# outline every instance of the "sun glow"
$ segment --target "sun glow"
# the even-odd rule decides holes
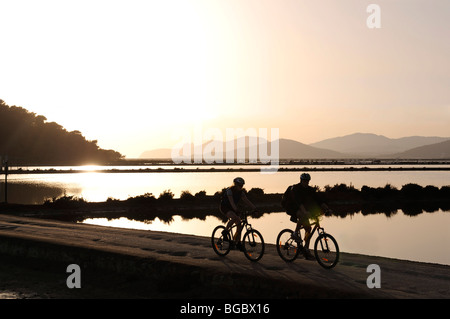
[[[99,170],[103,169],[103,166],[95,165],[84,165],[80,167],[82,171],[94,172]]]
[[[448,32],[447,1],[439,0],[431,6],[419,0],[411,0],[411,8],[387,0],[381,5],[385,19],[380,30],[368,29],[366,5],[356,1],[337,1],[203,0],[86,0],[72,1],[42,0],[4,1],[0,2],[0,42],[5,49],[0,51],[0,98],[10,105],[18,105],[58,123],[70,131],[79,130],[87,139],[97,140],[100,147],[119,151],[128,157],[134,157],[149,149],[170,147],[170,137],[174,128],[191,124],[218,127],[280,127],[280,137],[296,139],[303,143],[311,143],[321,139],[363,131],[383,132],[386,136],[425,135],[448,136],[448,83],[446,75],[449,70],[446,36]],[[400,113],[403,120],[401,126],[397,120]],[[317,123],[322,123],[326,130],[317,127]]]
[[[0,84],[7,94],[4,99],[11,104],[23,105],[38,113],[46,116],[49,121],[56,121],[69,130],[80,130],[88,138],[96,139],[105,134],[115,138],[119,127],[121,135],[133,134],[188,122],[200,122],[217,117],[211,80],[214,76],[214,54],[208,46],[212,25],[207,26],[207,15],[197,1],[79,1],[70,4],[45,0],[38,3],[29,0],[26,5],[10,3],[6,6],[2,5],[4,14],[0,25],[2,42],[9,49],[2,52],[2,60],[9,63],[0,65],[1,74],[12,74],[0,80]],[[23,94],[24,86],[28,87],[27,94]],[[38,82],[46,85],[37,86]],[[97,123],[102,118],[102,124]]]

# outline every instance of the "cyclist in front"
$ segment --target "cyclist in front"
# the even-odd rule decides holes
[[[240,236],[242,230],[241,221],[238,210],[237,205],[241,200],[255,211],[257,210],[255,205],[245,196],[246,192],[243,188],[245,183],[244,179],[240,177],[236,177],[233,181],[233,185],[225,190],[220,204],[220,212],[230,219],[226,227],[227,231],[236,223],[237,229],[233,239],[235,243],[237,240],[236,247],[241,249]]]
[[[305,232],[305,240],[303,248],[303,254],[306,260],[313,260],[315,259],[309,250],[310,237],[311,233],[311,225],[308,219],[317,217],[330,210],[326,203],[321,199],[315,188],[309,186],[309,184],[311,177],[307,172],[300,175],[300,183],[296,184],[291,187],[290,199],[288,202],[287,214],[291,215],[291,221],[296,221],[297,223],[295,231],[292,237],[301,244],[302,241],[300,231],[301,226],[303,225]]]

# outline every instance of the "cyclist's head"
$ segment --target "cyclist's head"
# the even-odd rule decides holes
[[[308,183],[311,179],[311,176],[307,173],[303,173],[302,175],[301,173],[300,180],[301,181],[308,181]]]
[[[245,183],[244,179],[240,177],[236,177],[233,181],[234,185],[237,186],[243,187],[243,186]]]

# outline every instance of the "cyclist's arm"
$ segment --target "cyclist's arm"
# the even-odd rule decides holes
[[[257,210],[256,206],[246,197],[245,193],[243,193],[241,198],[244,202],[247,205],[253,209],[251,210],[255,210],[253,211]]]
[[[309,213],[306,209],[303,204],[300,204],[299,207],[300,212],[305,216],[308,216],[309,214]]]

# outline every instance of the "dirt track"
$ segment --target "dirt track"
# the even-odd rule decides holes
[[[333,270],[325,270],[314,261],[299,259],[292,263],[285,263],[279,258],[273,245],[267,245],[264,257],[258,263],[250,263],[240,251],[233,251],[222,259],[213,252],[209,238],[159,232],[121,229],[5,215],[0,215],[0,297],[25,298],[271,298],[446,298],[450,298],[450,267],[446,266],[343,253],[339,264]],[[65,269],[70,263],[81,266],[82,288],[67,289],[66,280],[69,275]],[[371,264],[378,264],[381,270],[381,288],[368,289],[366,282],[368,275],[367,266]]]

